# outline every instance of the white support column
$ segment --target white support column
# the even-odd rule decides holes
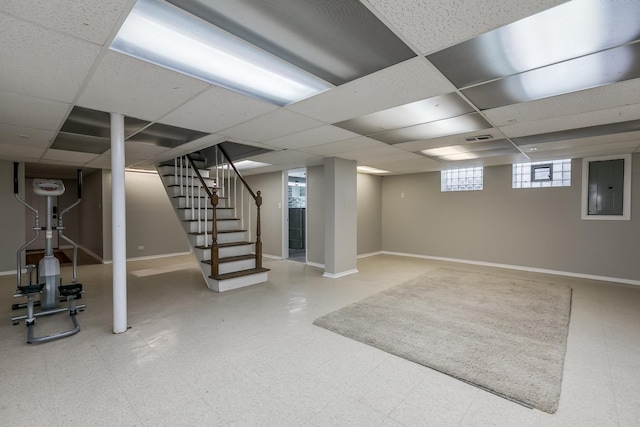
[[[357,272],[357,174],[355,161],[336,158],[324,158],[325,209],[325,269],[323,277],[336,278]]]
[[[112,249],[113,271],[113,332],[117,334],[127,331],[127,287],[126,264],[126,222],[125,199],[125,160],[124,137],[124,116],[116,113],[111,113],[111,158],[112,180]]]

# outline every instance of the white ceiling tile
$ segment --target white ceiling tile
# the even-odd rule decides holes
[[[634,153],[638,148],[640,141],[628,141],[626,142],[619,142],[604,144],[588,145],[570,148],[527,153],[532,161],[546,160],[566,158],[578,158],[585,157]]]
[[[423,57],[418,57],[380,71],[291,105],[286,108],[321,120],[329,124],[412,102],[438,95],[449,93],[455,90],[454,86],[447,80]]]
[[[426,1],[404,0],[388,1],[382,0],[369,0],[375,9],[392,24],[397,31],[403,35],[423,53],[427,54],[488,31],[565,2],[567,0],[501,0],[497,1],[453,0]]]
[[[160,120],[163,123],[195,130],[214,133],[229,128],[277,109],[275,105],[243,95],[218,87],[213,87],[187,102]]]
[[[121,113],[127,116],[145,120],[154,121],[176,108],[195,95],[209,87],[207,83],[110,50],[102,59],[87,86],[78,99],[78,105],[84,107],[101,111]]]
[[[622,143],[640,144],[640,131],[635,132],[629,132],[607,135],[603,135],[560,141],[546,143],[522,145],[520,147],[523,151],[529,155],[534,155],[548,151],[561,150],[579,150],[585,147],[597,145],[602,145]],[[535,149],[535,152],[531,152]]]
[[[218,133],[231,138],[239,138],[243,140],[257,142],[264,142],[282,136],[288,135],[308,129],[322,126],[323,123],[284,109],[279,109],[272,112]]]
[[[371,159],[377,164],[398,163],[396,162],[404,161],[424,159],[425,157],[418,154],[407,152],[398,152],[395,154],[391,154],[384,156],[373,158]]]
[[[609,85],[529,102],[491,109],[484,111],[489,121],[496,126],[503,126],[520,123],[567,116],[629,105],[635,105],[640,112],[640,79],[633,79]]]
[[[54,137],[55,132],[51,130],[45,130],[1,124],[0,125],[0,141],[5,144],[13,144],[43,148],[47,148],[50,144]]]
[[[57,130],[65,119],[70,108],[70,105],[62,102],[47,100],[14,93],[0,91],[0,123],[23,127],[47,130]]]
[[[106,152],[100,155],[92,161],[86,163],[84,166],[97,168],[102,169],[111,169],[111,151],[107,150]],[[125,164],[127,167],[131,165],[125,161]]]
[[[396,173],[400,172],[405,173],[415,173],[433,170],[438,170],[441,164],[435,160],[420,156],[417,159],[389,162],[384,162],[384,158],[372,159],[366,163],[367,166],[376,167]]]
[[[53,1],[31,0],[4,0],[0,5],[0,11],[19,17],[49,28],[78,37],[97,44],[103,45],[110,34],[114,26],[123,14],[129,10],[128,4],[134,3],[130,0],[84,0],[80,2],[76,0],[59,0]]]
[[[611,123],[640,119],[640,105],[635,104],[606,110],[592,111],[586,113],[576,114],[571,116],[553,117],[536,121],[520,123],[501,127],[501,131],[509,137],[516,137],[546,133],[571,129],[588,127]]]
[[[385,144],[385,146],[370,149],[362,150],[351,151],[339,154],[338,157],[346,159],[361,161],[365,161],[377,158],[385,157],[389,157],[400,154],[402,155],[411,154],[401,150]]]
[[[486,166],[509,165],[515,163],[519,163],[528,162],[532,160],[524,154],[518,153],[516,154],[510,154],[499,156],[486,157],[472,163],[470,163],[470,166]]]
[[[503,165],[516,163],[529,162],[530,160],[526,155],[519,153],[514,154],[509,154],[498,156],[494,156],[462,161],[445,161],[439,162],[441,166],[439,170],[455,169],[464,168]]]
[[[144,157],[142,158],[148,158],[156,156],[168,150],[168,148],[134,141],[125,141],[125,155]]]
[[[307,160],[314,159],[318,156],[294,150],[285,150],[281,151],[263,154],[249,158],[252,160],[272,164],[270,165],[281,164],[304,164]]]
[[[488,129],[441,137],[424,140],[411,141],[406,143],[394,144],[394,147],[413,152],[422,151],[420,150],[456,145],[460,145],[468,143],[465,138],[483,135],[491,135],[493,140],[504,139],[504,136],[500,130],[495,128]]]
[[[99,53],[100,47],[96,45],[0,14],[0,59],[0,76],[0,89],[58,101],[71,102],[76,96]]]
[[[71,163],[78,164],[83,164],[91,161],[97,158],[100,154],[87,153],[52,149],[48,149],[42,158],[42,161],[50,161],[63,162],[67,161]]]
[[[46,150],[45,148],[34,147],[30,146],[15,144],[0,144],[0,158],[13,161],[38,161],[42,156]]]
[[[297,149],[351,139],[358,137],[358,134],[330,125],[327,125],[304,131],[294,134],[270,140],[265,144],[280,148],[295,148]]]
[[[359,137],[348,140],[340,141],[316,146],[300,148],[303,151],[317,155],[328,156],[334,155],[350,151],[362,150],[383,147],[387,145],[379,141],[366,137]]]

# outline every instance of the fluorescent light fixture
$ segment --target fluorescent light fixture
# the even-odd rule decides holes
[[[640,33],[640,1],[573,0],[491,31],[459,44],[432,54],[427,57],[458,89],[555,64],[636,42]],[[582,70],[577,68],[573,74],[580,74]],[[612,65],[611,59],[607,65]]]
[[[157,0],[138,0],[110,46],[112,50],[218,85],[240,93],[258,98],[282,106],[298,101],[334,87],[326,82],[178,8]]]
[[[640,44],[635,43],[555,64],[545,67],[529,71],[462,90],[462,93],[481,109],[488,109],[588,89],[609,84],[628,79],[640,77],[640,67],[637,62],[640,55]]]
[[[142,169],[141,169],[129,167],[124,169],[126,170],[124,171],[129,172],[135,173],[152,174],[156,174],[157,176],[158,172],[156,170]]]
[[[463,147],[457,146],[448,146],[433,149],[423,150],[421,152],[429,156],[438,157],[444,160],[450,161],[467,160],[474,159],[478,157],[477,155],[470,152]]]
[[[369,137],[391,145],[406,142],[421,140],[476,131],[490,128],[491,126],[479,113],[473,113],[460,116],[404,128],[393,130],[371,135]]]
[[[367,166],[357,166],[357,171],[363,173],[382,174],[386,173],[390,173],[390,171],[380,169]]]
[[[260,167],[271,166],[271,164],[260,162],[248,160],[241,160],[233,163],[237,170],[246,170],[258,168]],[[218,169],[228,169],[232,168],[227,164],[217,166]]]
[[[467,160],[476,159],[477,157],[475,154],[471,153],[460,153],[456,154],[446,155],[440,156],[441,159],[449,161],[454,161]]]
[[[458,116],[474,112],[473,108],[456,93],[451,93],[421,100],[354,118],[333,125],[364,135],[369,135],[393,129],[398,129]]]

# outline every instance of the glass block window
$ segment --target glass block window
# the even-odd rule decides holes
[[[552,187],[571,186],[571,159],[563,159],[561,160],[523,163],[513,164],[512,175],[512,188],[531,188]]]
[[[483,190],[483,167],[476,167],[474,168],[470,168],[447,170],[441,171],[441,192],[458,191],[464,191]]]

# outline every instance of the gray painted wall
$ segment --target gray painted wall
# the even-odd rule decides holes
[[[368,174],[357,174],[357,251],[358,255],[368,254],[378,252],[382,250],[382,214],[381,210],[382,202],[382,177]]]
[[[636,196],[632,201],[632,221],[585,221],[580,219],[581,199],[581,159],[572,161],[572,187],[534,189],[511,189],[511,165],[484,168],[484,191],[440,193],[440,172],[398,176],[384,177],[382,185],[382,248],[387,251],[495,263],[634,280],[640,280],[640,264],[637,259],[640,247],[640,197]],[[632,188],[640,187],[640,155],[634,154]]]
[[[307,260],[311,263],[320,265],[324,265],[324,206],[325,202],[324,185],[324,166],[307,167]]]
[[[357,174],[357,180],[358,244],[357,254],[365,254],[382,251],[382,214],[381,210],[382,196],[382,177],[363,174]],[[307,167],[307,259],[309,263],[321,265],[325,263],[324,247],[325,217],[325,204],[324,165]],[[247,179],[252,187],[261,188],[267,188],[281,184],[276,182],[279,178],[278,173],[248,176]],[[277,240],[267,242],[263,237],[263,242],[275,251],[282,246],[280,234],[274,233],[270,235]],[[280,219],[269,216],[266,220],[269,225]],[[281,215],[280,211],[273,210],[273,214]],[[274,187],[270,192],[273,193],[279,189]],[[264,253],[274,255],[273,251]]]
[[[125,172],[126,200],[126,208],[127,258],[135,258],[189,252],[189,244],[183,229],[174,212],[161,180],[157,174],[130,172]],[[111,194],[111,171],[103,171],[103,220],[104,260],[112,260]],[[144,246],[144,250],[138,250],[138,246]]]
[[[287,206],[287,202],[283,198],[283,185],[282,172],[274,172],[260,175],[249,176],[245,178],[254,192],[260,191],[263,198],[263,203],[261,209],[261,227],[263,247],[263,254],[275,257],[282,257],[282,208]],[[252,219],[256,213],[252,211]],[[253,234],[251,239],[255,240]]]
[[[0,233],[2,237],[0,247],[0,272],[15,272],[17,267],[16,253],[19,247],[25,243],[25,209],[23,205],[16,200],[13,191],[13,162],[0,160],[0,204],[1,208]],[[22,200],[24,198],[24,163],[19,164],[19,189]],[[14,291],[12,289],[6,291]]]
[[[81,247],[89,251],[99,259],[103,259],[103,201],[102,182],[103,170],[98,170],[83,177],[83,199],[80,205],[78,206],[81,219],[80,222],[80,236],[78,242]]]

